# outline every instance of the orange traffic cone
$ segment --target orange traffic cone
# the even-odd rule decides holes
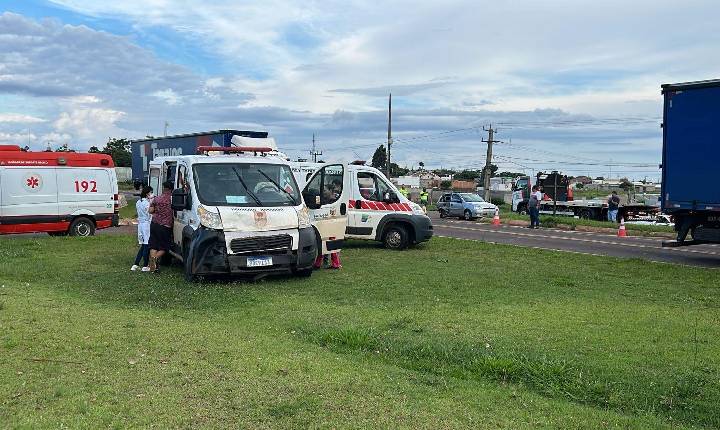
[[[619,237],[626,237],[627,235],[624,220],[624,218],[621,218],[621,220],[619,228],[617,235]]]
[[[495,213],[493,220],[492,221],[492,225],[498,226],[501,225],[500,217],[499,216],[499,211],[497,207]]]

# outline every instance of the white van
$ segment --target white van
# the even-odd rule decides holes
[[[64,152],[31,152],[14,145],[0,145],[0,234],[43,232],[53,235],[92,236],[96,230],[118,225],[119,198],[117,181],[112,158],[107,154]]]
[[[388,249],[403,249],[412,244],[420,243],[429,240],[433,234],[432,222],[421,206],[408,200],[395,187],[380,171],[361,162],[354,162],[345,165],[301,162],[291,162],[296,179],[300,184],[305,183],[303,196],[310,209],[321,207],[316,201],[319,189],[328,187],[327,178],[324,182],[318,172],[342,172],[342,188],[338,198],[341,203],[340,210],[347,211],[347,224],[345,230],[345,237],[359,239],[381,241]],[[332,181],[338,182],[335,176]]]
[[[197,155],[159,157],[149,163],[149,185],[156,190],[161,189],[163,181],[172,181],[175,187],[172,196],[172,207],[174,211],[173,240],[170,253],[183,263],[186,280],[192,280],[198,275],[229,274],[247,275],[257,278],[270,274],[287,273],[309,276],[319,249],[328,250],[340,249],[343,240],[345,215],[331,205],[321,210],[308,211],[288,163],[268,139],[257,139],[259,147],[199,147]],[[318,222],[311,224],[311,216],[318,216]]]

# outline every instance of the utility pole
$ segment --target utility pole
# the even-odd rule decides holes
[[[481,141],[488,144],[486,156],[486,161],[484,171],[484,179],[483,183],[484,193],[484,199],[489,202],[490,200],[490,178],[492,171],[491,167],[492,161],[492,152],[493,144],[500,141],[494,140],[494,134],[498,131],[492,128],[492,124],[488,127],[483,127],[483,130],[488,132],[488,139]]]
[[[386,175],[389,180],[391,177],[391,149],[392,141],[391,126],[391,122],[392,96],[390,92],[389,96],[388,113],[388,127],[387,144],[387,148]]]
[[[167,132],[169,124],[166,120],[164,123],[164,137],[167,137]]]
[[[312,148],[310,152],[310,154],[313,158],[313,162],[316,163],[317,163],[317,157],[318,155],[322,155],[322,151],[316,151],[316,147],[315,145],[316,141],[315,139],[315,135],[313,132],[312,141]]]

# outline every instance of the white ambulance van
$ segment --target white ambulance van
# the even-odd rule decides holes
[[[119,198],[117,181],[112,158],[107,154],[64,152],[33,152],[21,150],[19,146],[9,145],[0,145],[0,234],[43,232],[53,235],[92,236],[96,230],[118,225]]]
[[[310,212],[304,203],[291,169],[283,154],[278,153],[271,139],[255,139],[257,146],[227,147],[199,147],[197,155],[159,157],[149,163],[149,185],[158,191],[164,181],[172,181],[175,187],[172,196],[172,207],[174,211],[173,239],[170,254],[183,263],[186,280],[193,280],[199,275],[234,274],[258,278],[271,274],[293,273],[302,276],[310,276],[318,251],[340,249],[344,234],[345,216],[332,204]],[[311,225],[311,216],[317,216],[320,221]]]
[[[336,184],[332,189],[338,189],[339,177],[331,175],[329,179],[319,176],[319,172],[328,171],[342,173],[342,187],[339,192],[340,211],[347,211],[347,223],[344,237],[359,239],[381,241],[388,249],[403,249],[411,245],[429,240],[433,234],[432,222],[420,205],[412,202],[402,195],[390,181],[377,169],[364,165],[364,162],[354,162],[345,165],[301,162],[291,162],[298,183],[304,183],[303,197],[311,210],[318,207],[317,197],[320,189],[327,189],[329,180]],[[320,203],[324,203],[321,196]]]

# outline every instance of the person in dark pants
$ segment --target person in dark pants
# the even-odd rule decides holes
[[[150,227],[150,239],[149,243],[150,251],[150,270],[154,272],[159,272],[159,261],[166,252],[169,251],[172,240],[172,234],[173,212],[171,206],[171,195],[173,184],[170,180],[163,183],[163,190],[162,194],[154,198],[149,210],[152,215],[152,219]]]
[[[540,224],[539,217],[540,198],[540,194],[539,190],[537,186],[533,186],[530,195],[528,205],[528,212],[530,216],[530,224],[527,228],[539,228]]]

